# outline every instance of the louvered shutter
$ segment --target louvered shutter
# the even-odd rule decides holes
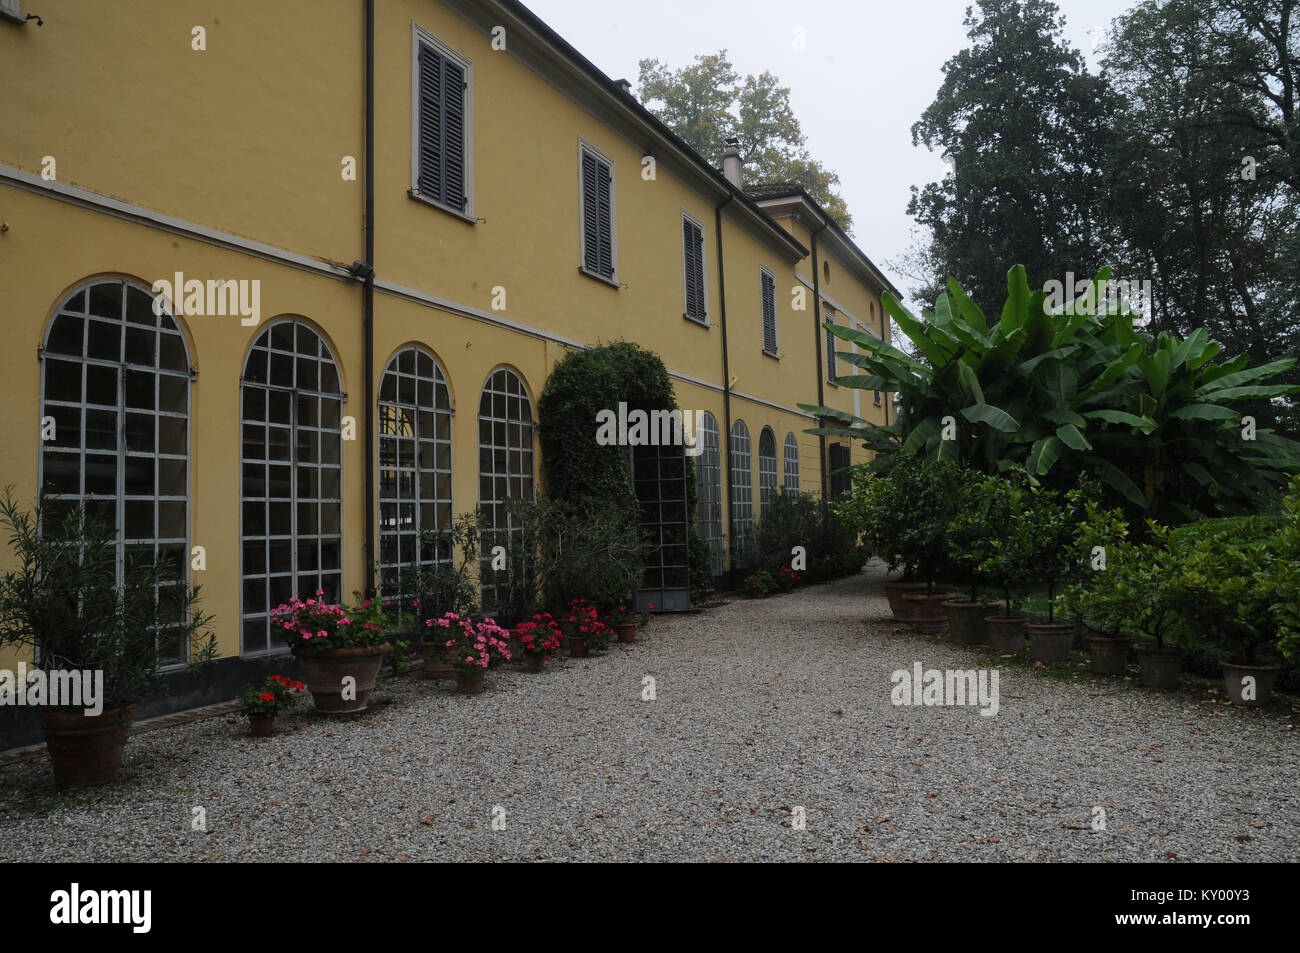
[[[701,229],[693,222],[683,218],[683,243],[685,260],[686,300],[687,318],[703,321],[705,317],[705,307],[703,289],[703,242]]]
[[[838,376],[836,352],[835,335],[828,329],[826,332],[826,349],[827,371],[827,379],[832,380]],[[826,318],[827,324],[834,324],[834,315],[828,313]]]
[[[761,275],[762,298],[763,333],[763,347],[765,351],[775,354],[777,349],[776,320],[775,295],[774,279],[769,275],[765,273]]]
[[[583,227],[584,267],[592,273],[599,273],[599,231],[597,223],[598,189],[597,185],[598,163],[594,155],[585,151],[582,154]]]
[[[460,65],[444,57],[444,93],[443,124],[444,140],[442,152],[444,193],[441,202],[464,213],[467,205],[465,182],[465,71]]]
[[[443,57],[431,47],[421,43],[419,53],[419,160],[418,189],[421,195],[439,202],[444,201],[443,155],[445,150],[443,111],[442,107],[444,83]]]
[[[612,177],[610,167],[605,163],[598,160],[596,164],[597,194],[597,236],[599,253],[598,268],[600,274],[612,280],[614,273],[612,243],[612,197],[611,193]]]
[[[467,209],[465,138],[466,69],[430,45],[422,43],[419,50],[419,163],[417,187],[422,196],[461,212]]]

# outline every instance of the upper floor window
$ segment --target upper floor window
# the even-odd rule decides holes
[[[704,250],[703,227],[699,222],[688,215],[683,214],[683,237],[685,304],[684,317],[707,325],[707,311],[704,281]]]
[[[462,216],[472,217],[471,108],[472,63],[416,26],[413,41],[413,82],[414,126],[412,142],[413,195]]]
[[[580,146],[582,272],[615,283],[616,265],[616,252],[614,218],[613,166],[609,159],[584,143]]]
[[[773,357],[777,356],[776,298],[775,293],[775,282],[774,275],[765,268],[760,268],[762,318],[763,330],[763,351]]]

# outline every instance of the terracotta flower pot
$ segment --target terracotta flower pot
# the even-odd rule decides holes
[[[440,679],[454,679],[454,670],[451,664],[444,656],[445,646],[425,639],[422,643],[421,653],[425,659],[424,674],[425,678]]]
[[[631,643],[635,641],[636,631],[637,627],[635,623],[616,624],[614,627],[619,643]]]
[[[543,671],[545,666],[545,653],[526,653],[523,657],[526,671],[533,673],[539,673]]]
[[[1124,675],[1127,671],[1128,653],[1132,642],[1131,638],[1113,638],[1088,635],[1087,640],[1091,658],[1091,670],[1094,674],[1105,675]]]
[[[919,633],[932,634],[944,631],[948,624],[944,608],[944,603],[953,599],[953,594],[949,592],[933,593],[919,593],[911,592],[903,595],[904,602],[909,608],[909,622]]]
[[[1021,652],[1024,647],[1026,619],[1022,618],[1001,616],[987,616],[985,620],[990,636],[990,641],[993,651],[999,654],[1009,654]]]
[[[486,670],[480,667],[476,667],[472,670],[456,669],[455,674],[458,692],[462,694],[475,694],[483,692]]]
[[[944,603],[944,611],[947,617],[949,634],[955,641],[965,644],[987,644],[989,640],[988,628],[985,619],[990,607],[984,602],[969,602],[958,600],[951,600]]]
[[[584,639],[578,634],[573,634],[569,640],[569,654],[571,658],[584,658],[588,657],[588,648]]]
[[[390,647],[388,643],[375,646],[361,646],[337,649],[322,655],[312,655],[297,649],[293,650],[303,671],[303,679],[314,698],[316,710],[325,713],[349,713],[364,710],[386,653]],[[353,684],[345,686],[345,678],[355,679]],[[345,697],[345,691],[350,695],[355,697]]]
[[[576,627],[576,623],[572,620],[567,620],[561,624],[560,650],[569,650],[570,643]]]
[[[1232,703],[1247,706],[1258,706],[1268,704],[1271,699],[1276,674],[1279,669],[1277,665],[1261,666],[1221,662],[1227,693]],[[1252,677],[1254,681],[1254,699],[1244,699],[1245,686],[1242,681],[1247,677]]]
[[[1045,664],[1057,664],[1067,662],[1070,656],[1070,652],[1077,627],[1075,623],[1026,623],[1025,629],[1031,644],[1031,654],[1034,659]]]
[[[911,621],[910,611],[912,607],[904,602],[904,595],[908,593],[917,593],[924,592],[926,588],[926,583],[906,582],[886,582],[883,586],[888,603],[895,620],[902,622]]]
[[[276,715],[259,715],[251,714],[248,716],[249,724],[249,734],[253,737],[266,737],[272,734]]]
[[[1153,645],[1140,644],[1135,647],[1138,657],[1141,680],[1144,686],[1155,689],[1172,689],[1178,687],[1180,680],[1180,671],[1184,654],[1182,650],[1177,648],[1158,648]]]
[[[113,782],[119,774],[123,751],[129,736],[129,727],[135,716],[136,704],[129,704],[121,708],[106,710],[95,716],[55,711],[37,711],[37,717],[45,738],[56,783],[60,787],[87,787]]]

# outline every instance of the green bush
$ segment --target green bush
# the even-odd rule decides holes
[[[866,464],[854,469],[852,491],[835,509],[850,532],[856,532],[887,564],[891,571],[902,570],[904,580],[926,581],[931,591],[936,583],[948,579],[958,572],[947,539],[949,525],[962,514],[966,487],[975,479],[972,472],[950,461],[909,458],[901,461],[885,475],[875,474]]]

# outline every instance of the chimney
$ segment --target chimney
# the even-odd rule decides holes
[[[743,190],[743,170],[742,161],[738,147],[739,141],[735,138],[727,138],[723,154],[723,173],[726,179],[738,188]]]

